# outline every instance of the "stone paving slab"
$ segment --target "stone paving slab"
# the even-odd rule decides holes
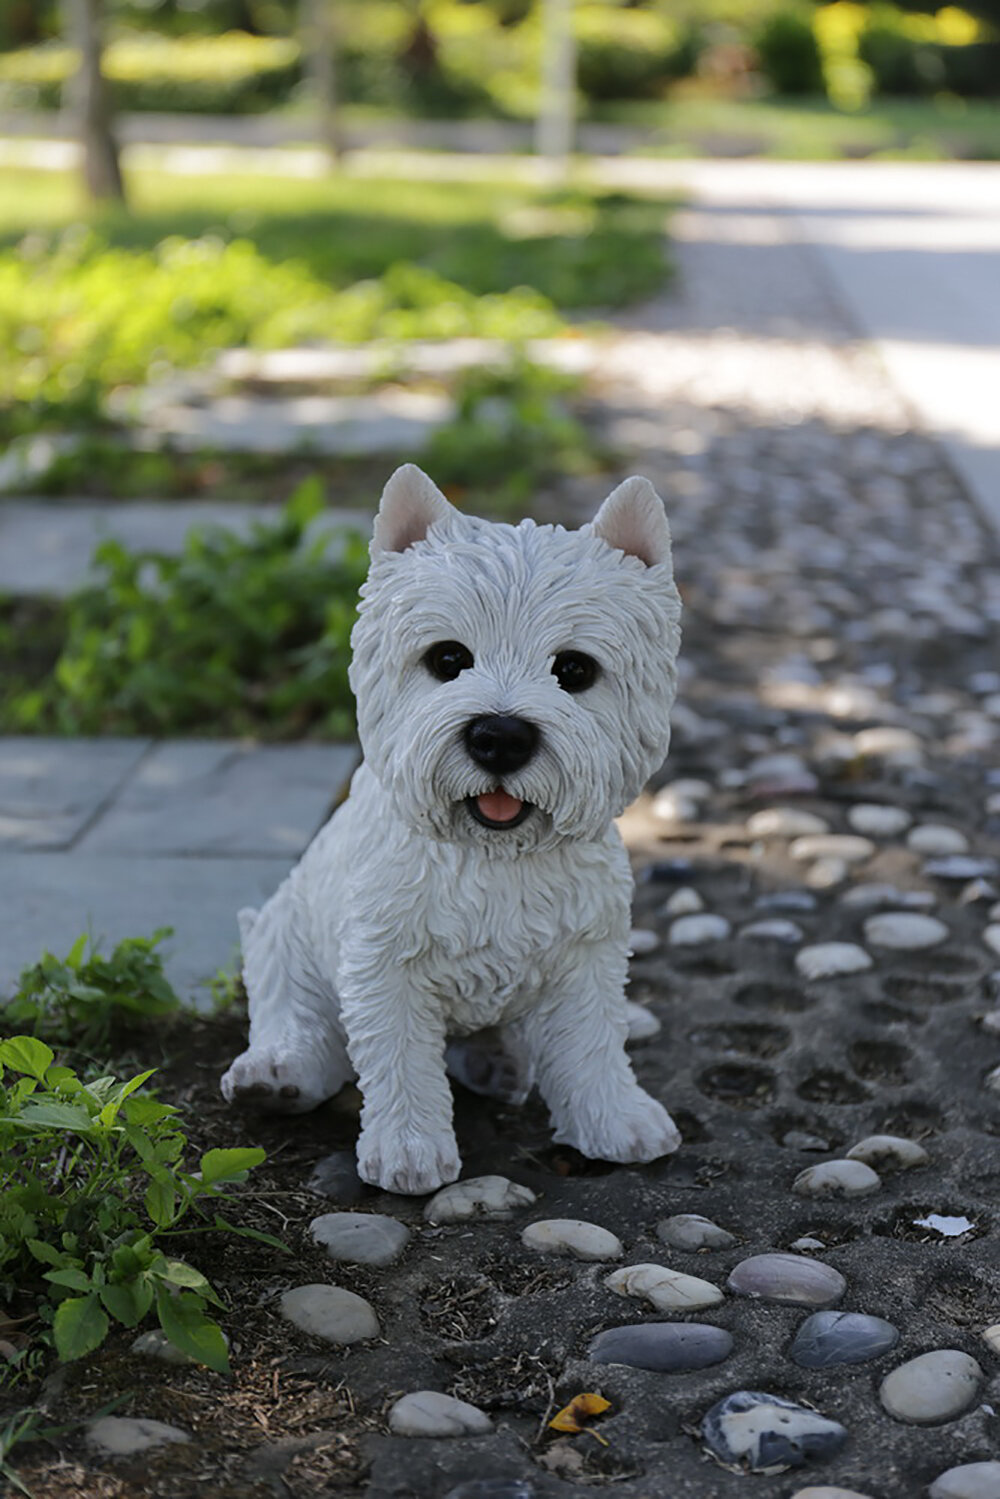
[[[15,737],[0,739],[0,850],[59,849],[67,848],[96,817],[151,746],[148,739],[68,740]]]
[[[84,835],[79,844],[81,854],[129,854],[149,858],[195,855],[214,857],[293,857],[300,853],[329,814],[359,759],[355,747],[347,745],[265,746],[218,741],[174,741],[153,748],[104,813]]]
[[[150,935],[157,927],[173,926],[176,934],[165,947],[167,975],[183,998],[204,1007],[209,998],[204,984],[221,968],[233,968],[238,952],[237,910],[244,905],[259,905],[274,891],[293,861],[289,858],[206,859],[202,856],[155,859],[136,854],[105,855],[73,853],[12,853],[0,861],[0,994],[9,993],[23,967],[37,960],[45,949],[62,956],[85,930],[107,950],[123,937]]]

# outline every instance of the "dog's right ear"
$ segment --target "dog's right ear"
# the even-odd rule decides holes
[[[385,485],[375,523],[371,551],[372,559],[385,552],[402,552],[424,537],[432,524],[457,512],[429,477],[416,465],[406,464],[396,470]]]

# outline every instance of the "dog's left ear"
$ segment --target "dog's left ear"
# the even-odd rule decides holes
[[[604,501],[592,523],[592,531],[611,546],[639,559],[648,567],[671,559],[670,531],[663,503],[651,483],[645,477],[633,476],[624,481]]]
[[[457,512],[429,477],[416,465],[406,464],[396,470],[385,485],[375,522],[371,553],[373,558],[384,552],[402,552],[424,537],[433,523]]]

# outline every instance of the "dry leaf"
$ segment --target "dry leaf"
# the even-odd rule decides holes
[[[586,1392],[578,1395],[552,1418],[548,1424],[554,1430],[576,1434],[586,1429],[588,1420],[602,1414],[610,1408],[611,1402],[598,1394]]]

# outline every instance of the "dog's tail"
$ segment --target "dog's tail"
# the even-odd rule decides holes
[[[245,951],[249,939],[260,913],[256,908],[245,907],[238,910],[237,917],[242,947]]]

